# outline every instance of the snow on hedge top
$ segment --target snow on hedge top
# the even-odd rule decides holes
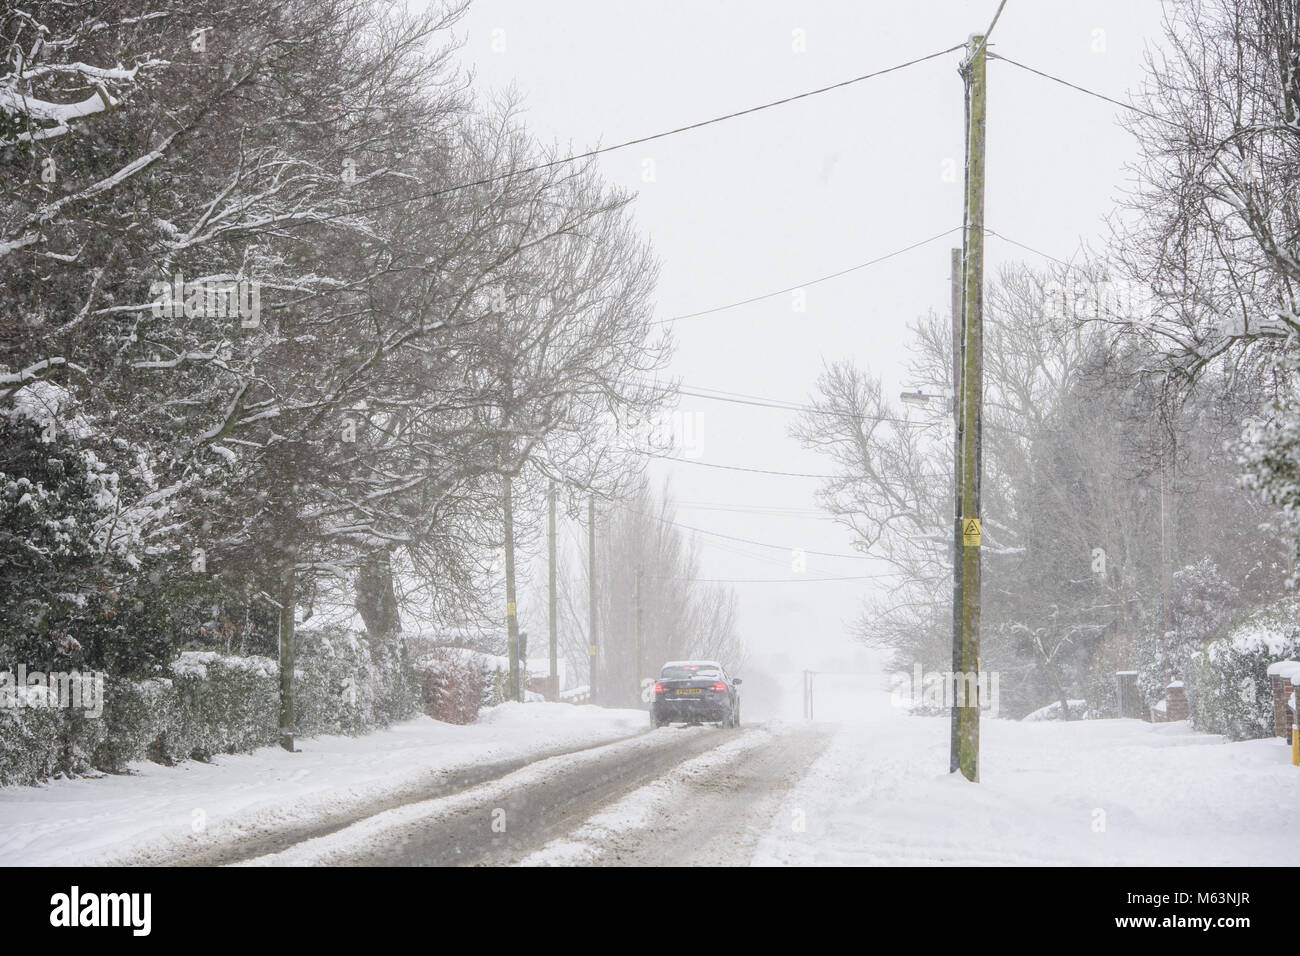
[[[1300,683],[1300,662],[1288,660],[1284,660],[1269,665],[1266,673],[1270,676],[1278,676],[1291,681],[1293,684]]]
[[[1215,661],[1223,655],[1230,653],[1249,654],[1262,652],[1273,657],[1288,653],[1300,630],[1297,622],[1300,618],[1300,602],[1295,599],[1287,599],[1263,609],[1236,626],[1222,639],[1214,641],[1207,649],[1210,660]]]
[[[193,677],[203,680],[207,679],[209,666],[215,665],[235,670],[242,670],[257,676],[275,677],[278,673],[278,663],[270,658],[255,655],[247,656],[226,656],[210,651],[184,651],[171,666],[172,673],[177,677]]]

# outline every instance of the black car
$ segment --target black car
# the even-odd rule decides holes
[[[738,689],[741,679],[729,677],[719,663],[712,661],[673,661],[665,664],[657,681],[654,685],[650,713],[651,728],[656,728],[675,722],[693,724],[716,722],[725,727],[738,727],[740,723],[740,697]]]

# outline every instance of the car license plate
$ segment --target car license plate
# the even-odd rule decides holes
[[[677,689],[677,696],[696,695],[702,695],[702,689],[696,688],[691,688],[689,689]]]

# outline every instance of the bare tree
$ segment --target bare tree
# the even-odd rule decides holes
[[[674,525],[675,513],[667,492],[655,493],[643,480],[628,494],[602,508],[597,558],[599,678],[602,703],[636,707],[641,679],[654,676],[666,659],[716,659],[733,671],[744,664],[744,645],[737,630],[735,593],[726,585],[702,581],[695,545]],[[588,665],[587,567],[585,549],[571,549],[565,556],[559,581],[560,638],[565,659],[582,674]],[[641,671],[637,669],[637,616],[638,568],[641,640]]]
[[[1139,322],[1179,379],[1191,379],[1216,361],[1265,367],[1300,329],[1300,258],[1296,244],[1300,231],[1300,4],[1295,0],[1191,0],[1166,4],[1164,45],[1149,55],[1147,78],[1135,101],[1142,112],[1128,122],[1144,153],[1135,171],[1138,184],[1129,201],[1137,225],[1120,231],[1118,252],[1131,277],[1152,293],[1152,311]]]

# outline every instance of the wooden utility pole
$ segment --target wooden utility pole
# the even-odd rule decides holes
[[[517,616],[513,530],[512,479],[508,475],[503,478],[503,500],[505,551],[506,603],[508,639],[509,673],[509,691],[516,701],[523,701],[523,696],[520,675],[519,651],[520,647]]]
[[[634,596],[635,628],[635,671],[636,699],[639,700],[641,695],[641,682],[643,667],[642,602],[642,569],[638,563],[635,570]]]
[[[1171,438],[1168,453],[1166,449],[1165,435],[1161,433],[1159,454],[1160,476],[1160,538],[1161,560],[1161,595],[1163,632],[1159,647],[1161,668],[1168,669],[1167,650],[1169,646],[1169,634],[1175,629],[1172,599],[1172,533],[1170,517],[1171,505],[1170,473],[1173,467]],[[1171,672],[1164,674],[1163,679],[1167,681],[1176,676]]]
[[[589,693],[591,702],[596,704],[597,680],[597,613],[595,503],[594,495],[590,495],[588,503],[589,588]]]
[[[556,528],[557,492],[555,482],[551,481],[548,497],[548,513],[549,601],[549,660],[548,699],[558,702],[559,696],[557,617],[557,557]]]
[[[970,55],[962,69],[967,91],[968,117],[966,136],[966,214],[964,243],[963,352],[961,403],[961,473],[962,539],[961,558],[961,679],[964,686],[959,709],[959,765],[966,779],[978,782],[979,726],[979,696],[970,693],[979,671],[981,594],[980,589],[980,521],[983,263],[986,105],[986,36],[977,34],[970,38]]]
[[[951,379],[953,392],[952,407],[954,426],[954,536],[952,548],[953,584],[953,627],[951,665],[954,698],[951,713],[950,740],[950,774],[960,770],[960,715],[957,707],[956,686],[962,667],[962,566],[963,542],[961,517],[962,511],[962,406],[960,401],[963,360],[963,322],[962,305],[963,249],[954,247],[951,251],[950,267],[952,343],[953,366]]]
[[[295,667],[295,622],[294,618],[296,599],[294,562],[291,557],[281,579],[278,597],[279,605],[279,624],[278,639],[280,691],[279,734],[281,748],[291,752],[295,751],[293,726],[294,711],[293,698],[293,678]]]

